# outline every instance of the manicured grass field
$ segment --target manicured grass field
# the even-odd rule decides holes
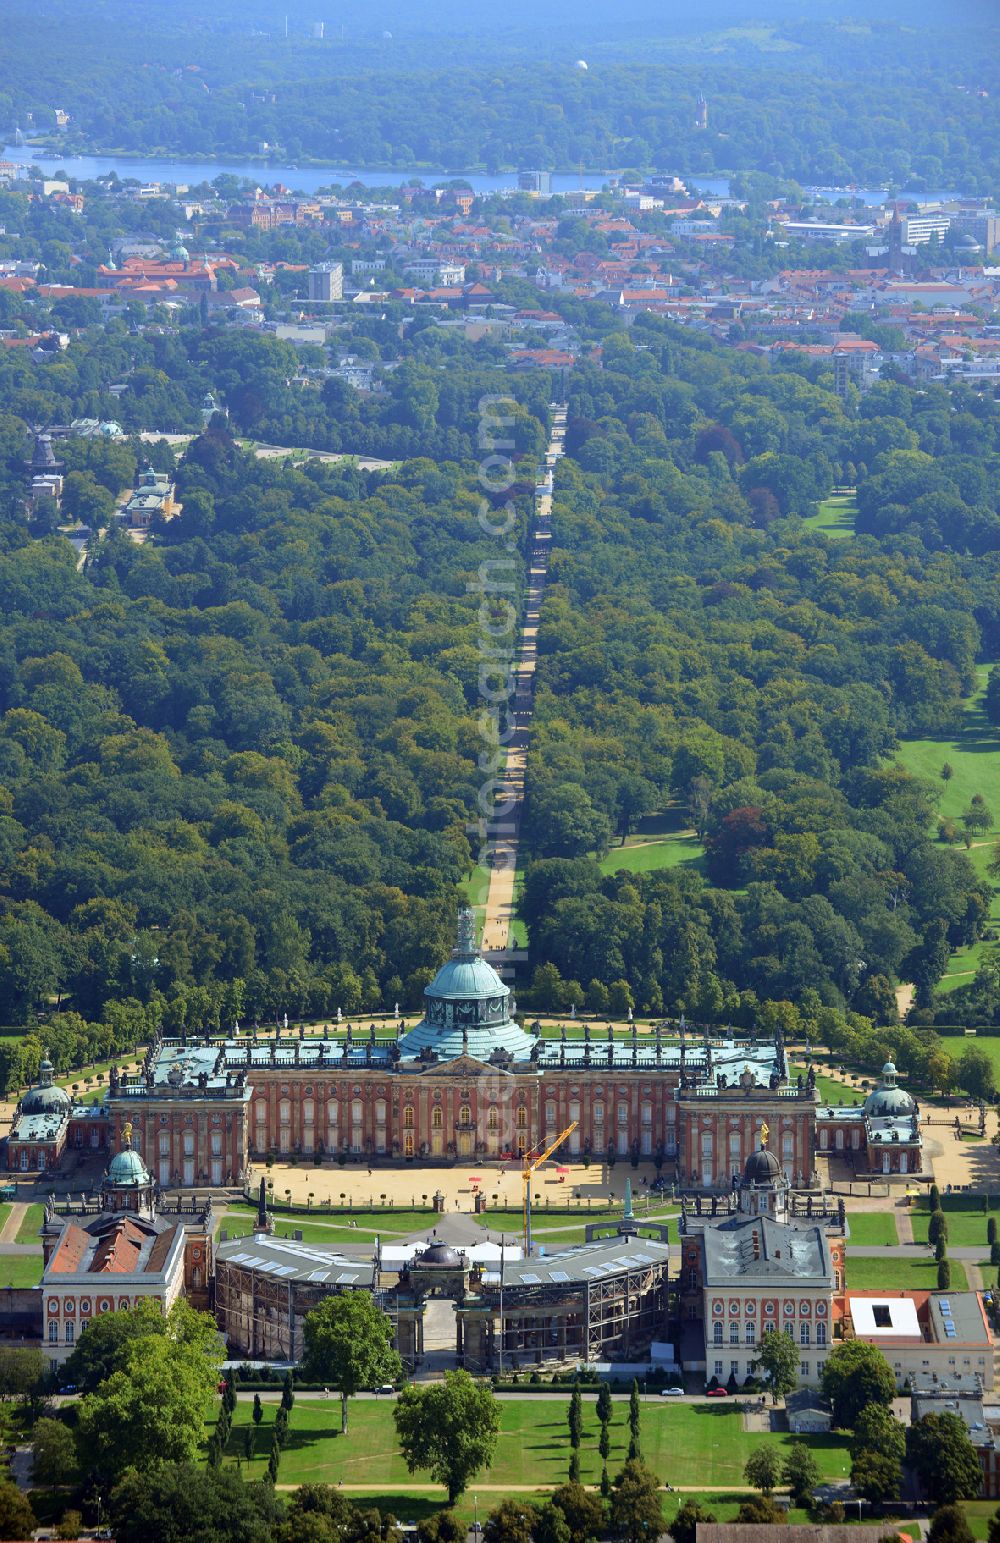
[[[39,1234],[44,1218],[44,1205],[37,1203],[29,1205],[24,1215],[16,1236],[16,1242],[24,1244],[39,1242]]]
[[[849,1106],[863,1102],[863,1097],[859,1091],[838,1080],[818,1071],[816,1077],[816,1086],[822,1105]],[[794,1080],[798,1074],[806,1075],[808,1068],[805,1063],[790,1063],[789,1068],[790,1077]]]
[[[634,833],[630,834],[622,845],[616,843],[599,864],[606,875],[621,870],[638,873],[679,866],[691,867],[703,872],[704,847],[690,826],[689,813],[684,807],[673,807],[641,818]]]
[[[348,1242],[364,1243],[374,1240],[375,1236],[398,1238],[434,1227],[439,1219],[436,1213],[429,1209],[387,1208],[383,1210],[346,1210],[327,1216],[311,1216],[307,1213],[288,1214],[277,1210],[273,1213],[276,1235],[291,1237],[297,1231],[301,1231],[305,1242],[337,1244]],[[233,1206],[226,1211],[222,1223],[230,1237],[244,1236],[251,1232],[255,1209],[245,1206]]]
[[[937,1289],[937,1264],[932,1260],[903,1258],[889,1255],[878,1257],[855,1257],[849,1255],[846,1264],[847,1288],[860,1291],[867,1290],[900,1291],[904,1290]],[[968,1289],[964,1267],[960,1261],[951,1259],[951,1289],[958,1292]]]
[[[992,1063],[996,1080],[1000,1085],[1000,1035],[972,1034],[961,1036],[948,1036],[941,1041],[946,1052],[958,1060],[965,1050],[972,1047],[986,1055]],[[977,1111],[959,1111],[964,1120],[976,1126],[978,1119]]]
[[[478,863],[473,869],[470,875],[463,881],[462,886],[470,904],[474,910],[481,911],[485,906],[488,895],[490,879],[489,869]]]
[[[17,1288],[28,1288],[37,1286],[41,1280],[43,1265],[42,1255],[40,1250],[37,1255],[0,1256],[0,1288],[10,1286]]]
[[[806,517],[802,523],[811,529],[820,532],[832,539],[842,539],[852,537],[855,532],[855,518],[858,511],[854,494],[834,494],[827,499],[820,502],[817,515]]]
[[[402,1490],[431,1482],[426,1474],[409,1475],[397,1448],[391,1401],[352,1401],[348,1437],[341,1437],[339,1399],[308,1401],[300,1396],[294,1407],[277,1483],[323,1482]],[[675,1485],[743,1485],[743,1467],[750,1452],[762,1445],[774,1445],[781,1452],[789,1445],[789,1435],[745,1433],[739,1413],[712,1403],[671,1407],[651,1397],[643,1405],[640,1442],[644,1459],[663,1481]],[[494,1464],[478,1478],[483,1487],[553,1486],[565,1481],[569,1457],[566,1399],[501,1399],[501,1428]],[[825,1480],[845,1476],[850,1468],[847,1442],[836,1436],[807,1438]],[[580,1454],[581,1479],[587,1484],[599,1481],[598,1424],[593,1400],[584,1404],[584,1431]],[[609,1469],[613,1474],[625,1460],[628,1444],[627,1401],[614,1403]],[[243,1469],[248,1478],[260,1478],[266,1464],[276,1403],[266,1404],[254,1461]],[[227,1453],[233,1459],[243,1453],[243,1428],[251,1420],[252,1398],[245,1395],[239,1402]]]
[[[703,871],[704,846],[694,833],[680,833],[640,844],[627,844],[623,847],[615,846],[601,862],[601,870],[606,874],[612,874],[620,870],[637,873],[681,866]]]
[[[996,1499],[987,1501],[979,1501],[963,1502],[962,1507],[974,1537],[978,1539],[986,1539],[988,1535],[989,1524],[995,1515],[998,1508]]]
[[[987,1247],[987,1229],[989,1216],[978,1208],[973,1210],[954,1209],[947,1204],[951,1197],[943,1196],[943,1205],[946,1215],[949,1247]],[[930,1216],[929,1210],[923,1207],[912,1212],[912,1226],[915,1241],[926,1243]],[[1000,1209],[993,1209],[990,1213],[1000,1226]],[[1000,1196],[992,1196],[994,1206],[1000,1205]]]
[[[956,736],[904,741],[897,754],[897,760],[913,774],[929,781],[941,792],[938,807],[941,815],[958,821],[975,794],[981,794],[996,820],[1000,819],[1000,730],[989,723],[982,708],[990,664],[976,667],[977,688],[966,704],[960,728]],[[978,944],[953,956],[940,989],[946,991],[970,982],[979,962],[984,945]],[[993,831],[975,837],[976,843],[968,854],[983,876],[996,838],[996,825]],[[995,896],[989,916],[1000,927],[1000,896]],[[953,768],[953,776],[946,782],[940,775],[945,762]]]
[[[858,1213],[848,1212],[849,1239],[848,1244],[862,1247],[895,1246],[899,1241],[895,1216],[890,1212]]]

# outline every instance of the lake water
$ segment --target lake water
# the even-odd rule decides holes
[[[193,186],[225,173],[270,186],[277,182],[306,194],[331,185],[355,182],[374,188],[394,187],[416,176],[429,186],[449,178],[463,178],[477,194],[516,189],[516,173],[490,174],[457,172],[379,171],[326,167],[299,167],[256,160],[185,161],[107,156],[42,156],[26,147],[4,146],[0,157],[24,163],[33,160],[50,172],[60,169],[81,180],[93,180],[114,170],[121,178],[133,178],[145,182],[165,182]],[[596,172],[580,173],[552,173],[553,191],[567,193],[579,189],[600,190],[611,174]],[[831,201],[850,195],[865,205],[878,206],[887,199],[885,189],[810,188],[805,191],[818,194]],[[689,182],[702,193],[724,198],[729,194],[729,178],[693,174]],[[934,202],[955,197],[954,193],[926,192],[910,196],[921,202]]]
[[[1,157],[22,162],[34,161],[50,172],[60,168],[78,179],[92,180],[114,171],[122,178],[133,178],[145,182],[167,182],[194,186],[225,173],[270,186],[277,182],[304,193],[313,193],[320,187],[357,182],[367,187],[395,187],[415,176],[429,186],[453,177],[466,181],[476,192],[491,192],[517,188],[516,173],[492,175],[480,173],[409,171],[377,171],[332,167],[299,167],[259,161],[180,161],[108,156],[41,156],[25,147],[6,146],[0,153]],[[607,180],[605,173],[553,173],[553,188],[560,193],[581,188],[599,190]],[[728,189],[728,183],[723,179],[719,185]]]

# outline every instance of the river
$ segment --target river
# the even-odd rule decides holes
[[[278,182],[307,195],[322,187],[355,182],[374,188],[395,187],[416,176],[429,186],[452,178],[464,180],[479,194],[517,189],[517,173],[494,174],[416,170],[373,171],[350,168],[284,165],[261,160],[218,160],[190,161],[105,155],[60,156],[8,145],[0,149],[0,157],[23,163],[45,163],[47,169],[64,171],[71,177],[91,181],[115,171],[119,177],[192,186],[228,174],[269,186]],[[576,190],[600,190],[613,174],[598,172],[559,172],[551,174],[554,192],[569,193]],[[831,201],[851,196],[866,206],[880,206],[888,197],[885,189],[855,188],[806,188],[807,192]],[[727,198],[730,186],[728,177],[693,174],[687,181],[702,194]],[[910,198],[922,203],[944,201],[959,195],[937,191],[908,194]]]

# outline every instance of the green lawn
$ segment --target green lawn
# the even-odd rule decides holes
[[[988,1034],[972,1034],[958,1035],[950,1034],[940,1042],[949,1054],[960,1060],[962,1054],[972,1045],[991,1060],[995,1078],[1000,1084],[1000,1035]],[[978,1121],[978,1113],[972,1109],[957,1109],[956,1113],[964,1120],[969,1120],[974,1126]],[[996,1203],[1000,1206],[1000,1195]]]
[[[393,1240],[432,1228],[440,1218],[431,1210],[387,1209],[378,1211],[360,1210],[327,1216],[292,1216],[274,1211],[275,1235],[291,1237],[295,1231],[301,1231],[305,1242],[330,1244],[374,1242],[376,1235]],[[533,1211],[533,1232],[539,1239],[564,1244],[583,1242],[587,1223],[619,1221],[622,1213],[621,1206],[580,1207],[578,1215],[549,1210],[543,1204]],[[232,1206],[224,1212],[218,1222],[231,1239],[251,1234],[255,1210],[247,1206]],[[497,1208],[486,1212],[478,1219],[482,1225],[498,1232],[521,1233],[522,1210]],[[653,1207],[647,1217],[651,1220],[665,1220],[678,1215],[678,1208],[662,1205]],[[647,1218],[641,1200],[637,1196],[636,1213],[641,1221]]]
[[[274,1211],[275,1235],[291,1237],[294,1232],[301,1231],[305,1242],[323,1242],[331,1244],[374,1241],[375,1236],[399,1238],[436,1226],[439,1218],[432,1209],[386,1208],[382,1210],[346,1210],[327,1216],[313,1216],[307,1212],[292,1214]],[[256,1209],[248,1206],[233,1206],[225,1212],[222,1223],[231,1237],[245,1235],[251,1231]]]
[[[937,1264],[932,1260],[903,1258],[887,1255],[879,1257],[860,1258],[849,1255],[846,1264],[847,1285],[849,1290],[879,1290],[894,1291],[928,1289],[937,1290]],[[964,1267],[961,1262],[951,1259],[951,1289],[957,1291],[968,1290]]]
[[[848,1106],[863,1103],[863,1095],[846,1084],[821,1072],[816,1073],[816,1086],[822,1105]],[[800,1072],[805,1078],[808,1068],[805,1063],[795,1063],[789,1062],[789,1074],[793,1081]]]
[[[642,817],[635,831],[626,838],[624,844],[615,844],[599,865],[604,873],[611,874],[617,871],[644,872],[680,866],[703,870],[704,846],[690,826],[688,810],[677,806],[672,806],[666,810]]]
[[[36,1255],[0,1256],[0,1288],[10,1286],[17,1288],[30,1288],[38,1285],[42,1277],[43,1261],[41,1251]]]
[[[803,520],[804,525],[833,539],[841,539],[852,537],[855,532],[854,522],[857,512],[856,500],[854,494],[835,494],[819,503],[818,513]]]
[[[637,873],[681,866],[703,871],[704,846],[694,833],[683,833],[640,844],[613,847],[607,856],[601,860],[600,866],[603,873],[612,874],[620,870]]]
[[[16,1242],[24,1244],[39,1242],[39,1234],[44,1218],[44,1205],[36,1202],[28,1206],[16,1235]]]
[[[861,1247],[894,1246],[899,1242],[895,1216],[890,1212],[858,1213],[848,1212],[847,1216],[849,1231],[848,1243]]]
[[[954,1209],[947,1204],[951,1197],[943,1196],[943,1201],[947,1222],[949,1247],[966,1247],[987,1246],[987,1235],[988,1215],[978,1208],[968,1210]],[[926,1244],[930,1215],[929,1210],[923,1206],[911,1213],[914,1240]],[[992,1196],[993,1208],[990,1213],[1000,1226],[1000,1196]]]
[[[962,1507],[971,1530],[975,1538],[984,1540],[988,1537],[989,1524],[997,1512],[997,1500],[979,1501],[963,1502]]]
[[[461,884],[466,894],[470,906],[477,912],[481,912],[485,906],[488,895],[490,880],[490,870],[481,864],[476,864],[471,873]],[[481,924],[481,915],[478,919]]]
[[[409,1476],[396,1444],[391,1401],[356,1401],[351,1405],[348,1437],[340,1436],[339,1398],[333,1397],[328,1402],[297,1400],[290,1419],[289,1439],[282,1456],[277,1483],[329,1482],[405,1491],[409,1484],[429,1484],[427,1474]],[[678,1485],[743,1485],[743,1466],[751,1451],[763,1444],[785,1449],[791,1440],[787,1435],[747,1434],[737,1411],[710,1403],[670,1408],[651,1396],[642,1410],[641,1442],[644,1459],[663,1481]],[[566,1480],[569,1452],[565,1400],[502,1399],[501,1428],[494,1464],[478,1480],[488,1486],[556,1485]],[[846,1476],[850,1467],[847,1443],[838,1436],[808,1438],[824,1479]],[[594,1401],[584,1402],[584,1434],[580,1454],[581,1479],[586,1483],[597,1483],[602,1468],[597,1448],[598,1426]],[[609,1470],[614,1473],[626,1459],[628,1442],[627,1402],[617,1401],[613,1410]],[[243,1469],[249,1479],[263,1474],[270,1445],[269,1431],[277,1404],[267,1403],[254,1461]],[[240,1398],[227,1452],[232,1459],[243,1453],[243,1428],[251,1419],[252,1397]],[[493,1494],[486,1504],[480,1496],[481,1512],[497,1501]]]
[[[977,688],[966,702],[961,726],[956,736],[903,741],[896,759],[914,775],[926,779],[940,791],[938,808],[941,815],[958,821],[975,793],[981,794],[997,821],[1000,816],[1000,731],[988,722],[982,707],[990,664],[984,664],[976,667]],[[962,950],[951,958],[941,989],[947,991],[970,981],[979,963],[983,945],[978,943],[971,949]],[[990,859],[999,828],[996,824],[992,831],[974,839],[985,844],[972,846],[969,855],[977,869],[985,878],[985,865]],[[991,921],[1000,929],[1000,896],[995,895],[990,914]],[[940,775],[945,762],[952,767],[954,775],[946,782]]]
[[[12,1208],[11,1202],[4,1202],[0,1204],[0,1231],[6,1223]]]

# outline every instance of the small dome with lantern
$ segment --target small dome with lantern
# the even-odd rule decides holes
[[[890,1059],[883,1067],[879,1085],[866,1099],[864,1105],[864,1115],[870,1118],[905,1117],[913,1114],[915,1107],[913,1097],[896,1083],[897,1070],[895,1065]]]
[[[21,1103],[21,1112],[27,1114],[61,1114],[69,1110],[71,1100],[65,1090],[54,1085],[53,1080],[54,1067],[47,1056],[41,1061],[38,1085],[27,1093]]]

